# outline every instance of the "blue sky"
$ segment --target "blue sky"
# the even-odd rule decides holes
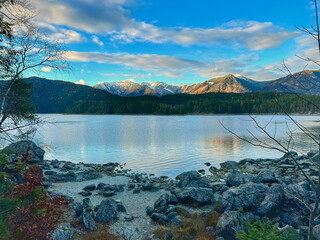
[[[149,81],[162,81],[179,85],[200,82],[216,76],[222,76],[228,74],[240,74],[256,80],[269,80],[284,76],[280,69],[284,59],[292,71],[301,71],[305,66],[305,62],[295,56],[296,54],[306,57],[317,58],[316,44],[309,37],[304,35],[296,29],[294,25],[310,27],[315,24],[314,19],[314,9],[311,0],[231,0],[227,1],[215,0],[70,0],[31,0],[39,13],[36,20],[39,27],[46,31],[49,37],[66,44],[66,58],[73,70],[66,72],[57,72],[49,68],[43,68],[37,75],[51,79],[58,79],[83,83],[91,86],[101,82],[119,81],[129,79],[134,79],[138,82]],[[318,67],[310,65],[306,68],[313,69]],[[35,75],[31,71],[27,76]]]

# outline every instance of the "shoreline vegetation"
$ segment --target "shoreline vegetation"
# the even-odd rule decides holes
[[[216,168],[209,163],[204,163],[204,169],[184,172],[173,178],[162,176],[153,176],[143,173],[134,173],[118,163],[94,164],[74,163],[63,161],[43,159],[44,151],[30,141],[22,141],[10,145],[1,151],[2,160],[0,168],[2,175],[6,174],[7,180],[18,186],[25,183],[20,173],[36,165],[40,167],[44,180],[41,186],[46,193],[54,197],[64,198],[68,203],[50,235],[53,240],[70,239],[133,239],[137,240],[188,239],[217,239],[221,240],[238,239],[247,239],[248,229],[263,228],[268,229],[280,239],[303,239],[308,229],[309,210],[314,201],[315,197],[309,185],[305,180],[287,154],[280,158],[272,159],[243,159],[238,162],[228,161],[220,164],[220,168]],[[314,162],[319,156],[319,151],[312,150],[305,155],[299,155],[293,152],[291,153],[309,175],[316,177],[318,173],[318,168]],[[29,153],[30,161],[21,167],[19,156],[25,151]],[[313,234],[318,240],[320,229],[320,221],[316,220]],[[0,201],[6,198],[6,195],[1,195]],[[209,174],[205,174],[205,169],[209,170]]]

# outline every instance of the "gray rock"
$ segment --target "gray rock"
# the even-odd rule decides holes
[[[14,154],[20,156],[23,154],[27,153],[29,149],[30,159],[30,164],[38,163],[42,163],[45,152],[44,150],[37,146],[34,142],[28,140],[24,140],[14,143],[13,143],[3,149],[5,152],[9,152],[12,154]]]
[[[189,187],[193,187],[198,188],[203,187],[208,188],[210,187],[209,183],[204,180],[200,179],[196,179],[192,176],[187,176],[179,181],[178,186],[178,187],[182,188]]]
[[[307,157],[310,158],[314,157],[315,155],[319,154],[319,151],[317,150],[311,150],[307,153]]]
[[[151,219],[156,222],[162,224],[166,224],[168,222],[168,218],[164,215],[159,213],[154,213],[151,215]]]
[[[173,194],[171,194],[165,193],[167,194],[162,194],[156,201],[154,204],[154,208],[155,212],[161,213],[165,213],[168,209],[168,205],[171,204],[177,204],[178,200]]]
[[[114,195],[115,195],[115,191],[110,191],[112,190],[108,191],[104,191],[103,194],[104,197],[110,197]]]
[[[51,239],[54,240],[73,240],[73,231],[71,230],[70,223],[61,223],[58,228],[55,230],[51,236]]]
[[[291,156],[295,158],[299,157],[298,156],[298,153],[294,151],[290,151],[290,152],[284,154],[281,158],[282,159],[291,158]]]
[[[142,184],[141,189],[143,191],[149,191],[154,192],[159,190],[159,186],[158,188],[154,183],[146,182],[148,183]]]
[[[60,162],[56,159],[52,161],[51,164],[54,168],[59,168],[60,164]]]
[[[178,216],[178,213],[176,212],[170,212],[167,216],[167,217],[169,221],[173,219],[177,216]]]
[[[66,162],[62,167],[64,169],[68,170],[72,170],[76,169],[76,164],[70,162]]]
[[[92,192],[84,191],[80,192],[78,194],[85,197],[93,195],[92,194]]]
[[[190,179],[196,180],[201,178],[201,175],[196,171],[187,171],[189,172],[184,172],[180,174],[177,176],[176,177],[177,180],[181,180],[187,177],[192,178]]]
[[[227,180],[226,182],[228,186],[238,186],[245,183],[245,178],[243,174],[239,171],[237,170],[233,170],[232,172],[228,174]]]
[[[231,240],[235,240],[236,238],[236,233],[243,231],[247,222],[251,222],[260,219],[256,216],[255,216],[251,213],[241,213],[238,211],[225,211],[220,217],[217,224],[217,236],[219,237],[223,237],[226,239]]]
[[[313,227],[313,229],[312,234],[315,239],[316,240],[320,240],[320,225],[317,225]]]
[[[307,209],[310,208],[311,200],[309,192],[304,189],[301,185],[297,184],[292,184],[284,186],[284,200],[283,207],[289,209],[294,209],[294,211],[299,213],[304,216],[309,215],[310,211]]]
[[[193,203],[206,204],[210,203],[213,196],[213,194],[212,189],[206,188],[186,188],[176,193],[176,196],[179,202],[182,203],[190,204]]]
[[[280,211],[280,209],[283,197],[284,197],[284,193],[283,186],[279,184],[274,184],[276,185],[273,185],[269,188],[264,200],[260,205],[257,211],[259,215],[264,216],[269,216],[278,214]]]
[[[76,180],[79,181],[84,181],[96,179],[100,178],[103,176],[100,173],[95,171],[96,170],[90,169],[92,170],[87,170],[80,172],[77,173]]]
[[[148,216],[150,216],[154,213],[154,209],[152,207],[148,206],[146,208],[146,212]]]
[[[55,175],[58,173],[54,171],[49,170],[51,171],[45,171],[44,174],[46,176]]]
[[[82,204],[77,202],[78,203],[74,203],[73,206],[74,211],[75,209],[75,213],[76,217],[80,217],[83,212],[83,206]]]
[[[227,162],[220,163],[221,168],[226,169],[233,169],[238,168],[238,163],[234,161],[225,161]]]
[[[125,206],[124,207],[123,203],[119,202],[121,203],[117,203],[117,211],[120,212],[127,212]]]
[[[252,211],[256,210],[256,206],[260,205],[263,201],[266,195],[268,188],[267,186],[263,184],[251,183],[247,183],[235,188],[231,188],[222,194],[222,198],[219,202],[222,211],[233,210],[237,210],[241,208],[246,211]]]
[[[113,222],[117,222],[118,219],[117,204],[113,199],[109,199],[107,200],[103,200],[97,207],[96,219],[98,222],[107,223],[111,221]]]
[[[96,189],[99,190],[103,190],[106,185],[105,183],[100,183],[98,184]]]
[[[82,215],[83,223],[86,229],[92,231],[93,231],[97,230],[94,219],[93,220],[92,213],[88,211],[84,211]]]
[[[213,192],[219,192],[217,191],[221,192],[222,191],[222,187],[226,185],[226,183],[224,182],[215,182],[211,185]]]
[[[177,207],[173,205],[168,205],[166,211],[165,210],[165,215],[167,215],[171,213],[172,212],[176,212],[177,211]]]
[[[125,215],[124,217],[124,221],[129,222],[133,220],[135,218],[131,215]]]
[[[137,194],[141,192],[142,191],[138,188],[136,188],[133,190],[133,194]]]
[[[75,173],[72,171],[67,172],[69,173],[63,174],[64,173],[59,174],[55,173],[57,174],[49,175],[47,178],[47,180],[53,182],[72,182],[77,181],[77,177]]]
[[[211,163],[209,162],[208,162],[204,163],[204,164],[209,167],[210,165],[211,167]]]
[[[264,170],[260,172],[255,180],[256,183],[275,183],[279,182],[277,178],[276,178],[274,173],[272,171],[268,170]]]
[[[179,226],[181,223],[181,217],[179,216],[175,216],[174,218],[169,221],[170,224],[174,226]]]
[[[94,191],[96,188],[95,184],[91,184],[86,186],[81,190],[86,191]]]

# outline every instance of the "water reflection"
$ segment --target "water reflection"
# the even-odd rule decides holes
[[[268,141],[263,134],[255,129],[248,116],[121,116],[53,115],[40,115],[55,124],[46,124],[40,128],[36,136],[36,142],[46,147],[46,159],[53,159],[67,160],[75,162],[98,163],[114,162],[127,163],[127,167],[136,170],[150,172],[159,175],[163,174],[173,176],[183,171],[204,168],[204,162],[210,162],[217,167],[221,161],[238,160],[245,158],[263,158],[280,157],[281,153],[254,147],[238,139],[226,131],[220,124],[218,120],[241,136],[250,138],[249,130],[264,141]],[[287,130],[287,116],[258,116],[258,121],[265,125],[269,124],[267,128],[281,140],[285,141]],[[315,146],[311,141],[297,130],[295,146],[304,153]],[[318,116],[296,116],[297,120],[304,123],[311,128],[318,127]]]

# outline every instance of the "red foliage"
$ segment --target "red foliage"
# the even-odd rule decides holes
[[[38,166],[34,165],[35,166],[29,166],[28,170],[24,174],[24,182],[21,184],[13,184],[11,189],[7,196],[10,198],[15,198],[20,199],[21,203],[15,210],[14,213],[8,216],[9,222],[11,226],[15,231],[16,234],[22,233],[31,239],[49,239],[49,233],[55,229],[60,217],[63,212],[62,207],[67,204],[64,197],[56,197],[46,194],[42,186],[44,179]],[[23,162],[28,160],[30,156],[28,152],[22,155],[21,160]]]
[[[27,197],[31,195],[32,191],[36,189],[37,187],[42,186],[44,179],[42,176],[40,169],[38,166],[34,165],[35,166],[30,166],[28,170],[24,175],[24,183],[22,184],[15,184],[11,187],[13,188],[12,194],[15,195],[19,195],[23,197]]]
[[[32,149],[29,147],[28,146],[27,151],[26,153],[22,153],[21,158],[21,162],[25,163],[23,164],[28,164],[31,160],[31,154],[28,152]]]
[[[9,215],[9,221],[13,228],[20,232],[24,233],[24,234],[32,239],[50,239],[49,233],[55,229],[59,219],[62,213],[62,206],[66,204],[65,198],[61,197],[54,197],[50,199],[41,200],[20,208],[13,214]]]

